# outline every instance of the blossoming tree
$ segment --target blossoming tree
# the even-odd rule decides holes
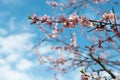
[[[57,12],[55,11],[58,10],[62,10],[64,14],[65,15],[61,14],[57,15],[57,13],[55,13],[55,15],[51,16],[46,15],[40,16],[34,14],[31,16],[29,16],[30,21],[31,19],[31,24],[36,24],[41,31],[41,32],[45,34],[45,36],[42,40],[41,38],[40,42],[33,48],[37,51],[36,54],[39,54],[38,56],[40,58],[40,62],[45,63],[50,63],[49,68],[50,69],[61,72],[66,73],[72,70],[82,67],[85,69],[81,69],[81,79],[84,80],[103,80],[114,79],[119,80],[120,64],[120,30],[119,17],[119,13],[117,9],[116,11],[117,6],[119,6],[119,1],[115,0],[67,0],[63,2],[61,1],[54,2],[56,1],[47,1],[47,5],[52,5],[53,12]],[[39,53],[38,48],[40,44],[45,42],[54,43],[51,47],[52,50],[55,50],[60,52],[60,54],[56,56],[52,56],[48,55],[44,56],[44,59]],[[81,12],[85,10],[87,10],[89,15],[96,15],[96,18],[88,17]],[[106,76],[102,75],[103,72],[109,74],[109,76]]]

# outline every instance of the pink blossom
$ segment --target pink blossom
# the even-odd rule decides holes
[[[70,18],[68,19],[72,20],[72,25],[74,26],[78,24],[79,20],[78,16],[75,14],[70,15]]]
[[[108,35],[107,40],[109,42],[114,42],[112,38],[113,37],[109,37]]]
[[[82,80],[88,80],[88,77],[84,74],[81,75]]]
[[[72,63],[69,63],[67,64],[69,68],[70,67],[72,66]]]
[[[109,2],[109,0],[93,0],[94,3],[99,4],[100,2],[104,3],[105,2]]]
[[[49,5],[53,5],[52,6],[54,10],[58,5],[58,3],[54,1],[47,1],[48,6]]]
[[[100,77],[98,77],[97,80],[102,80],[102,78]]]
[[[37,27],[39,28],[43,31],[45,31],[44,27],[42,26]]]
[[[64,16],[66,15],[61,15],[63,16],[60,16],[59,20],[63,23],[68,21],[68,19]]]
[[[95,50],[94,46],[88,46],[88,48],[89,50],[94,52]]]
[[[53,24],[51,20],[50,19],[46,21],[46,23],[49,27],[50,26]]]
[[[98,46],[99,48],[103,48],[102,45],[103,40],[102,42],[101,38],[98,42]]]
[[[63,56],[61,56],[58,58],[58,62],[62,64],[65,64],[66,60]]]
[[[50,17],[46,15],[45,15],[41,17],[41,23],[46,22],[50,20]]]
[[[76,3],[76,0],[71,0],[71,3],[74,4]]]
[[[93,2],[97,4],[100,3],[100,0],[93,0]]]
[[[71,28],[72,26],[69,20],[63,15],[61,16],[60,17],[60,21],[63,23],[64,27]]]
[[[100,58],[102,59],[105,59],[105,54],[100,54]]]
[[[38,23],[37,21],[40,19],[38,19],[36,14],[33,14],[31,18],[32,18],[32,20],[31,24],[37,24],[35,23],[39,24]]]
[[[109,21],[110,20],[114,20],[114,14],[115,13],[111,12],[109,14],[105,12],[102,17],[103,17],[103,20]]]
[[[112,12],[110,12],[109,17],[110,20],[114,20],[114,18],[115,14]]]
[[[116,80],[120,80],[120,77],[119,77],[117,78],[116,79]]]
[[[65,5],[63,3],[59,3],[59,6],[63,7]]]
[[[88,27],[93,25],[92,22],[89,21],[86,16],[82,16],[79,21],[80,21],[81,25],[84,26],[88,26]]]
[[[103,17],[104,20],[108,21],[109,19],[109,14],[105,12],[102,17]]]
[[[63,74],[68,72],[68,70],[64,68],[61,68],[61,70]]]
[[[54,1],[47,1],[46,3],[49,5],[51,5],[55,7],[59,4],[58,3]]]

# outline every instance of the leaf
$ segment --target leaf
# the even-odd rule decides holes
[[[32,17],[30,16],[28,16],[28,19],[32,19]]]
[[[80,72],[84,74],[85,74],[85,72],[83,68]]]

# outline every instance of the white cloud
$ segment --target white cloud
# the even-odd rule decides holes
[[[3,59],[0,59],[0,64],[1,62],[0,67],[0,80],[51,80],[55,79],[52,77],[55,77],[51,75],[53,74],[50,74],[51,76],[46,77],[38,74],[39,75],[31,75],[31,73],[28,73],[24,71],[27,69],[34,69],[29,67],[34,66],[33,63],[32,64],[29,60],[21,58],[21,60],[19,61],[17,66],[19,66],[19,70],[17,67],[17,69],[13,69],[11,65],[10,64],[6,64],[5,59],[1,60]],[[59,80],[67,80],[61,75],[59,75],[57,76]],[[32,73],[34,74],[33,71]]]
[[[33,67],[37,67],[33,65],[34,61],[31,61],[24,57],[28,56],[26,55],[30,53],[31,53],[31,49],[33,45],[32,40],[31,42],[32,38],[36,35],[34,35],[30,33],[19,33],[21,34],[17,34],[5,36],[1,36],[0,39],[1,43],[0,41],[0,53],[1,57],[0,62],[0,80],[34,80],[32,79],[31,79],[29,73],[25,72],[25,71],[29,69],[33,66]],[[2,57],[2,55],[5,55],[6,53],[6,57]]]
[[[6,61],[9,63],[15,63],[20,59],[21,55],[19,54],[10,54],[6,57]]]
[[[2,66],[4,67],[0,67],[0,79],[3,80],[31,80],[29,76],[30,75],[25,74],[25,73],[14,70],[13,70],[8,66]]]
[[[34,78],[31,78],[29,74],[28,72],[27,74],[27,70],[31,71],[30,70],[32,67],[32,69],[36,68],[36,63],[34,63],[36,59],[32,61],[27,58],[33,59],[33,56],[29,56],[29,54],[36,55],[32,53],[32,49],[33,45],[34,45],[33,40],[36,35],[32,33],[27,29],[26,32],[22,32],[25,30],[22,30],[24,26],[25,27],[29,27],[27,26],[21,22],[16,22],[17,17],[11,17],[10,20],[9,19],[5,25],[6,27],[7,25],[7,30],[4,28],[0,28],[0,35],[3,35],[1,36],[0,37],[0,80],[34,80]],[[8,0],[4,0],[2,1],[6,1]],[[5,16],[3,15],[1,14],[1,16]],[[30,73],[30,74],[34,74],[32,73],[34,72]]]
[[[28,70],[32,67],[33,67],[34,64],[30,61],[26,59],[22,59],[17,63],[16,67],[17,69],[23,71]]]
[[[14,53],[21,54],[26,51],[31,49],[33,45],[31,41],[31,39],[35,36],[32,34],[28,33],[24,33],[22,34],[11,35],[4,37],[0,37],[0,42],[1,40],[0,45],[0,54],[3,54],[8,53],[6,54]]]
[[[26,58],[27,54],[29,54],[33,51],[31,50],[34,44],[33,45],[32,38],[34,38],[35,35],[30,33],[20,33],[22,34],[18,33],[20,34],[16,34],[4,36],[0,36],[0,56],[5,55],[6,53],[6,57],[1,57],[0,60],[0,80],[34,80],[34,78],[30,76],[30,74],[25,71],[28,70],[30,71],[32,67],[35,68],[36,66],[35,64],[37,63],[33,63],[36,61],[32,61]],[[32,59],[32,56],[31,57]]]
[[[0,65],[5,65],[6,63],[6,61],[4,59],[0,59]]]
[[[35,61],[31,61],[26,58],[26,59],[24,58],[28,56],[26,55],[29,54],[32,52],[31,48],[33,47],[32,38],[36,35],[34,35],[30,33],[21,33],[19,34],[15,34],[11,35],[3,36],[0,37],[0,53],[1,57],[0,62],[0,80],[32,80],[29,76],[29,74],[23,71],[25,71],[29,69],[33,66],[34,66],[33,63]],[[14,68],[16,69],[11,69],[14,67],[12,66],[16,66]],[[6,55],[5,57],[2,57],[3,54],[3,56]]]

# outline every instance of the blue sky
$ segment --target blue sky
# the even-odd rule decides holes
[[[45,0],[0,0],[0,40],[0,80],[54,80],[53,75],[54,74],[49,74],[54,72],[46,71],[47,67],[45,68],[42,66],[40,64],[37,58],[35,53],[32,49],[32,48],[38,40],[38,39],[42,37],[42,35],[39,31],[39,30],[36,26],[32,26],[30,25],[30,21],[27,19],[30,14],[35,13],[42,15],[43,15],[46,13],[50,15],[54,14],[52,13],[51,12],[51,7],[47,6]],[[49,51],[45,51],[49,49],[49,45],[43,44],[43,46],[41,50],[43,54],[47,53]],[[64,76],[63,78],[63,75],[58,75],[59,79],[64,80],[66,80]],[[74,78],[80,75],[76,75],[72,77]],[[71,73],[68,75],[72,75]]]
[[[50,7],[47,5],[45,0],[0,0],[0,41],[0,80],[54,80],[52,71],[46,71],[47,68],[39,64],[39,61],[38,61],[34,51],[32,49],[33,46],[38,42],[39,38],[43,37],[43,33],[42,35],[39,30],[36,26],[32,26],[30,25],[30,21],[26,18],[33,13],[36,13],[42,15],[46,14],[49,15],[53,15],[53,13],[51,11],[51,7]],[[68,74],[64,75],[60,74],[58,75],[59,79],[60,80],[70,80],[68,79],[80,80],[80,73],[78,69],[77,71],[71,72]],[[45,54],[51,51],[49,48],[50,48],[50,44],[42,44],[42,48],[40,49],[42,54]],[[84,11],[85,15],[86,15],[91,18],[91,14],[86,13],[86,11]],[[94,19],[95,17],[96,19],[96,15],[92,15]]]
[[[40,67],[39,62],[36,57],[35,53],[33,52],[32,47],[34,46],[35,42],[37,42],[40,36],[39,30],[36,28],[30,25],[30,23],[27,18],[30,15],[34,12],[39,13],[42,15],[47,11],[49,7],[44,3],[47,3],[43,0],[0,0],[0,38],[0,80],[50,80],[49,78],[50,76],[51,80],[53,79],[52,75],[49,75],[49,77],[47,72],[46,74],[43,69],[42,71],[43,68]],[[44,77],[47,75],[48,77]],[[39,37],[36,36],[39,35]]]

